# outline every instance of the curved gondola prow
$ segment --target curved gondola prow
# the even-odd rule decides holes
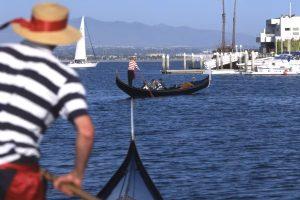
[[[163,199],[159,191],[154,184],[143,165],[138,153],[136,146],[134,141],[131,141],[129,149],[125,159],[120,167],[117,171],[104,187],[96,196],[104,200],[130,200],[161,200]],[[136,189],[140,189],[137,191]]]
[[[117,171],[101,191],[96,195],[100,198],[104,200],[162,200],[162,197],[159,191],[155,186],[142,163],[137,150],[135,143],[134,120],[134,101],[131,97],[131,142],[125,159],[120,167]]]

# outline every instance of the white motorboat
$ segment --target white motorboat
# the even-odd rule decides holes
[[[237,70],[231,69],[214,69],[216,70],[212,70],[212,74],[215,75],[237,75],[241,73]]]
[[[81,39],[77,42],[74,60],[67,65],[73,68],[86,68],[95,67],[97,66],[97,62],[92,62],[88,61],[86,53],[85,33],[85,19],[83,16],[81,20],[80,31],[82,35]]]
[[[243,72],[243,74],[250,75],[295,75],[299,74],[298,72],[291,70],[293,69],[288,69],[283,66],[279,67],[260,66],[259,66],[257,67],[256,67],[255,71],[249,71]]]
[[[300,74],[300,60],[294,59],[292,55],[284,54],[283,54],[276,56],[276,57],[258,60],[254,63],[254,69],[251,70],[249,69],[251,65],[248,65],[248,66],[245,73],[244,71],[243,74],[250,75],[296,75]]]

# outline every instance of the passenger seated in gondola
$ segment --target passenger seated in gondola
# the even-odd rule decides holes
[[[156,89],[157,88],[157,84],[155,79],[152,79],[150,85],[151,90],[152,89]]]
[[[145,90],[147,90],[151,89],[150,84],[145,81],[144,80],[143,86],[141,88]]]
[[[165,84],[162,79],[159,79],[160,88],[162,89],[166,89],[167,88]]]
[[[155,90],[161,90],[165,89],[165,87],[161,79],[159,80],[152,79],[151,82],[152,83],[148,86],[152,89]]]
[[[163,90],[164,89],[160,81],[158,80],[156,80],[156,90]]]

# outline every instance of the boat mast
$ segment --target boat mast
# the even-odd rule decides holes
[[[133,113],[134,107],[134,101],[132,97],[131,99],[131,140],[134,141],[135,139],[134,124],[134,111]]]
[[[290,1],[290,5],[289,14],[290,19],[292,15],[292,4],[291,0]]]
[[[89,30],[86,22],[85,23],[85,27],[87,31],[88,35],[88,38],[92,49],[94,58],[96,58],[96,57],[93,45],[91,39]]]
[[[225,9],[225,4],[224,0],[222,0],[223,13],[222,14],[222,42],[221,49],[224,53],[225,49],[225,26],[226,20],[225,22],[226,18]]]
[[[289,17],[291,21],[292,13],[292,4],[291,0],[290,1],[289,7],[290,5],[289,10]],[[288,41],[288,51],[290,55],[291,53],[291,38],[289,38]]]
[[[233,28],[232,35],[233,33],[232,38],[232,50],[234,50],[236,45],[236,4],[237,4],[236,0],[234,2],[234,9],[233,24]]]

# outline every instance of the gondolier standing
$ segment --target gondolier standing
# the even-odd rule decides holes
[[[14,31],[25,39],[21,44],[12,44],[0,45],[0,200],[11,200],[38,200],[45,199],[45,187],[40,172],[38,161],[40,157],[39,145],[46,128],[59,116],[67,118],[75,127],[77,131],[76,148],[76,158],[73,171],[60,177],[54,182],[55,187],[67,194],[72,195],[71,191],[64,187],[62,183],[70,183],[80,187],[90,152],[93,144],[94,130],[92,122],[87,111],[87,104],[85,98],[85,91],[75,71],[62,64],[56,57],[51,54],[56,45],[66,45],[78,41],[81,36],[80,32],[67,24],[68,14],[68,8],[52,3],[43,3],[35,6],[32,11],[32,18],[28,20],[19,18],[0,26],[0,30],[11,24]]]
[[[136,60],[136,56],[132,56],[131,58],[130,56],[130,59],[128,67],[128,83],[130,87],[132,87],[132,83],[134,78],[135,78],[135,72],[136,70],[140,70],[137,64]]]

